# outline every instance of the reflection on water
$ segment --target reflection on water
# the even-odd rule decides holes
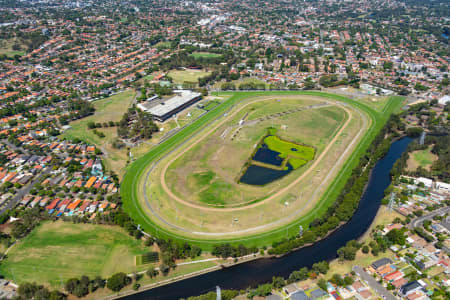
[[[288,163],[286,166],[286,170],[279,170],[251,164],[242,176],[239,181],[246,184],[253,185],[264,185],[268,183],[272,182],[288,174],[293,170],[292,166]],[[267,145],[264,142],[254,155],[252,159],[255,161],[261,162],[267,164],[272,165],[276,168],[282,166],[283,160],[280,156],[280,153],[269,149]]]
[[[286,170],[277,170],[259,166],[254,165],[250,165],[247,169],[243,176],[241,177],[240,182],[247,184],[254,185],[263,185],[269,183],[278,179],[288,174],[293,170],[292,166],[289,164],[287,165],[288,169]]]
[[[283,159],[279,157],[280,153],[269,149],[267,145],[266,144],[262,144],[253,157],[254,162],[255,161],[259,161],[264,163],[271,164],[277,166],[281,166]]]

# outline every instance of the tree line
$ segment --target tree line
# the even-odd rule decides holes
[[[395,116],[391,116],[387,123],[374,139],[366,151],[365,155],[361,157],[359,163],[353,170],[344,187],[341,191],[336,200],[328,209],[323,216],[315,219],[310,223],[309,228],[302,236],[296,236],[274,243],[268,253],[277,255],[284,254],[292,250],[314,242],[318,239],[325,237],[327,233],[337,228],[340,224],[349,220],[358,206],[359,202],[369,178],[370,171],[378,160],[387,153],[390,147],[391,139],[385,136],[392,136],[398,126],[399,119]]]

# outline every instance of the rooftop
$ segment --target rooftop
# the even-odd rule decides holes
[[[150,108],[145,107],[144,105],[140,105],[142,109],[146,110],[149,113],[155,116],[161,117],[171,112],[179,107],[200,96],[201,96],[201,93],[195,92],[188,90],[179,90],[175,92],[177,95],[157,105]]]

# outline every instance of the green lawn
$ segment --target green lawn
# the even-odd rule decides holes
[[[268,245],[287,236],[297,235],[299,225],[306,227],[313,220],[324,213],[335,200],[351,174],[353,168],[357,165],[360,158],[364,153],[376,135],[384,125],[391,114],[401,108],[404,97],[391,97],[383,113],[378,112],[361,103],[342,96],[327,93],[310,91],[288,91],[284,92],[274,91],[272,92],[234,92],[220,93],[220,95],[230,95],[230,98],[170,138],[164,143],[154,148],[145,155],[134,162],[128,168],[121,185],[121,194],[125,209],[144,230],[160,237],[176,239],[182,241],[186,241],[201,247],[205,250],[211,250],[214,244],[229,242],[235,244],[245,242],[246,246],[259,246]],[[352,105],[366,112],[372,120],[372,125],[366,133],[346,162],[343,168],[333,181],[316,206],[306,215],[283,227],[263,233],[245,237],[233,239],[219,240],[187,238],[156,225],[140,206],[138,198],[138,183],[148,165],[184,141],[197,131],[221,116],[230,108],[239,101],[249,97],[273,95],[299,95],[299,94],[325,97]]]
[[[211,110],[216,107],[216,106],[220,104],[220,102],[218,101],[213,101],[215,100],[208,102],[204,107],[204,109],[208,111]]]
[[[125,149],[116,149],[112,147],[112,142],[117,136],[117,127],[97,128],[97,131],[103,132],[106,136],[102,138],[95,134],[93,130],[89,130],[87,125],[89,122],[102,123],[112,121],[116,122],[121,120],[122,117],[132,102],[135,96],[135,91],[131,90],[128,90],[121,93],[93,102],[93,104],[96,110],[93,115],[74,121],[69,124],[72,128],[63,133],[59,138],[66,138],[72,140],[77,138],[87,143],[92,144],[101,149],[106,151],[107,153],[104,161],[107,169],[112,170],[119,174],[124,167],[127,159],[127,154]]]
[[[202,58],[218,58],[222,56],[221,54],[206,52],[195,52],[191,54],[195,59]]]
[[[179,84],[183,84],[184,82],[188,82],[197,83],[199,78],[207,76],[211,74],[211,72],[209,72],[202,70],[192,70],[186,69],[188,70],[173,70],[168,73],[168,76],[172,78],[174,83]]]
[[[135,95],[135,92],[131,90],[127,90],[127,91],[93,102],[96,111],[93,115],[74,121],[69,124],[72,128],[68,130],[61,135],[61,138],[78,138],[92,144],[100,145],[104,143],[105,138],[101,138],[94,134],[92,130],[88,130],[87,124],[90,122],[101,123],[112,121],[119,121],[128,108]],[[97,130],[102,131],[102,128]]]
[[[414,151],[412,154],[413,159],[418,163],[420,167],[426,168],[432,165],[432,164],[437,158],[437,156],[432,153],[431,152],[431,147],[428,148],[424,150]]]
[[[269,149],[280,153],[281,158],[291,157],[299,159],[310,160],[314,159],[315,152],[314,148],[306,146],[300,145],[283,140],[276,136],[270,135],[264,139],[264,143],[268,146]]]
[[[23,45],[23,42],[18,39],[9,39],[5,40],[0,40],[0,55],[4,54],[9,57],[12,58],[16,55],[22,56],[26,53],[24,49],[25,45]],[[20,50],[13,50],[13,45],[17,43],[23,48]]]
[[[8,254],[7,258],[0,264],[0,273],[7,278],[19,283],[27,281],[48,284],[54,287],[58,287],[69,278],[85,275],[92,277],[99,275],[105,277],[120,271],[127,272],[136,271],[135,262],[135,256],[149,252],[152,248],[143,246],[142,242],[130,237],[121,227],[86,224],[75,224],[67,222],[60,221],[56,222],[46,222],[35,229],[25,238],[13,247]],[[145,270],[145,265],[140,268]]]

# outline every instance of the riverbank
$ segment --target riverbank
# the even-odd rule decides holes
[[[259,259],[281,258],[285,255],[280,256],[266,255],[263,256],[259,255],[250,255],[245,258],[241,258],[235,263],[233,259],[229,259],[230,262],[183,275],[143,286],[138,291],[130,290],[121,292],[117,294],[102,298],[102,300],[111,300],[118,299],[140,293],[154,288],[172,283],[225,268]],[[342,274],[351,273],[353,265],[367,265],[372,261],[381,257],[394,258],[394,253],[388,251],[378,256],[370,254],[365,254],[358,252],[354,261],[346,261],[343,263],[336,259],[330,261],[330,269],[325,278],[328,279],[334,274]],[[394,211],[390,211],[387,206],[381,205],[372,223],[365,233],[357,240],[361,243],[367,244],[372,230],[378,226],[384,226],[391,223],[398,217],[403,219],[403,216]],[[295,250],[296,252],[302,248],[314,246],[313,244],[309,244]],[[335,232],[339,228],[329,233],[325,238]]]
[[[99,298],[95,296],[101,296],[92,294],[93,297],[88,297],[85,299],[94,299],[109,300],[120,299],[127,296],[132,296],[132,295],[141,293],[151,289],[177,282],[183,280],[195,277],[200,275],[209,273],[213,271],[221,270],[229,267],[241,264],[250,262],[256,260],[266,258],[271,258],[267,255],[252,254],[240,258],[236,261],[233,259],[228,259],[228,262],[218,264],[215,266],[209,267],[196,271],[185,274],[157,282],[144,285],[139,288],[139,290],[133,290],[130,285],[129,289],[120,291],[121,292],[111,295],[106,296]],[[141,283],[142,280],[137,283]]]
[[[326,279],[330,279],[333,274],[344,274],[352,272],[352,267],[355,265],[363,266],[370,265],[370,262],[383,257],[390,258],[394,258],[395,254],[388,249],[386,252],[379,255],[375,256],[370,253],[365,254],[358,250],[355,260],[341,262],[337,259],[332,260],[330,263],[330,268],[327,274]],[[405,218],[403,216],[393,210],[389,210],[388,206],[381,205],[372,223],[366,231],[358,240],[358,242],[364,244],[368,244],[371,239],[370,235],[375,228],[379,226],[385,226],[392,223],[395,219],[399,217],[403,220]]]
[[[394,163],[406,149],[411,140],[410,138],[403,138],[393,143],[387,154],[376,163],[367,187],[353,216],[350,220],[325,239],[319,241],[313,245],[287,254],[280,258],[271,258],[257,259],[222,269],[213,271],[168,284],[152,288],[143,292],[119,298],[132,300],[148,299],[169,300],[183,298],[204,293],[213,290],[218,285],[223,289],[244,289],[248,287],[271,281],[273,276],[288,277],[292,272],[304,267],[310,268],[314,263],[326,260],[331,261],[337,258],[337,250],[343,246],[349,241],[357,239],[364,235],[373,223],[384,195],[384,191],[391,182],[390,171]]]

